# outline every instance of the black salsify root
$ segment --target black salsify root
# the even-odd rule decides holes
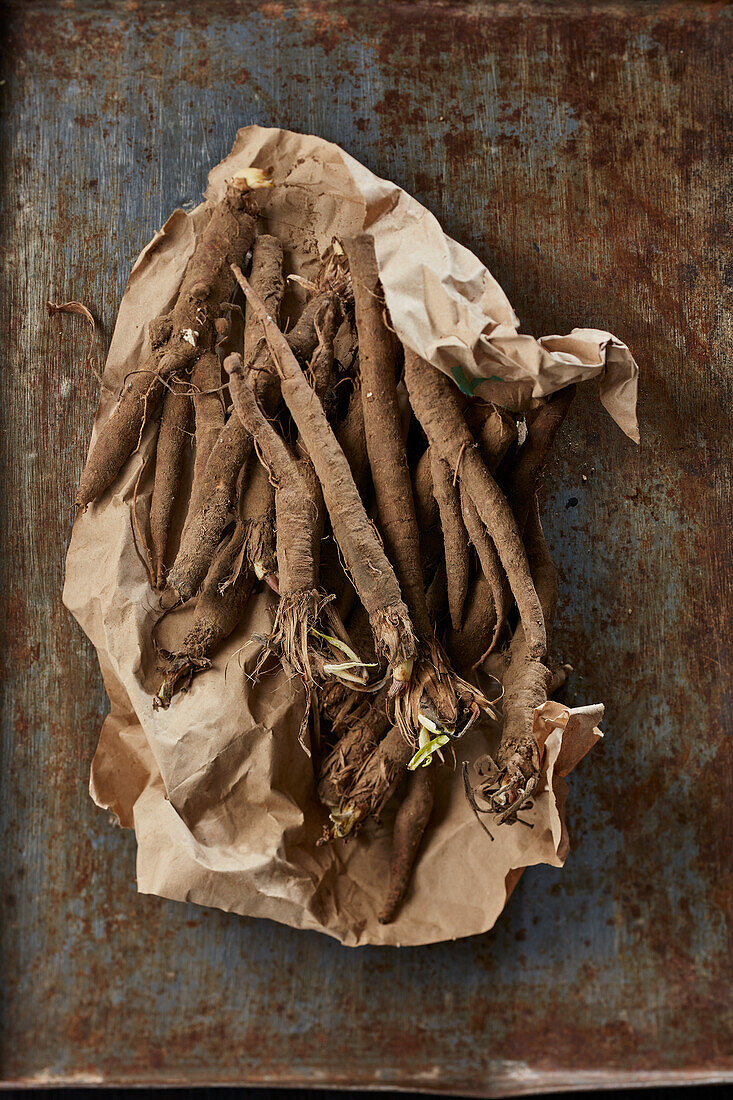
[[[273,629],[268,636],[257,635],[256,639],[263,647],[263,652],[255,667],[254,676],[258,677],[269,653],[276,655],[290,675],[300,677],[307,686],[315,685],[314,642],[311,632],[318,622],[323,609],[334,597],[317,590],[309,590],[291,594],[281,595],[276,611]]]
[[[495,718],[498,714],[493,703],[476,687],[463,679],[453,670],[439,643],[432,638],[420,644],[415,658],[412,676],[404,691],[395,698],[395,721],[407,739],[412,743],[421,726],[420,717],[430,720],[437,731],[448,737],[451,741],[461,739],[483,713]]]
[[[471,785],[468,762],[463,763],[464,790],[470,805],[483,828],[491,836],[480,815],[491,815],[496,825],[517,822],[532,827],[530,823],[517,816],[519,810],[532,808],[532,797],[538,793],[541,776],[541,752],[535,738],[530,735],[513,754],[511,759],[503,764],[498,763],[487,753],[473,764],[480,782]]]
[[[211,667],[211,661],[204,657],[197,657],[187,653],[172,654],[161,651],[167,662],[163,681],[159,690],[153,699],[153,706],[155,710],[168,708],[176,691],[184,693],[189,689],[193,677],[199,672],[207,670]]]

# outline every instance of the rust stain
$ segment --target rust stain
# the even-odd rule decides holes
[[[74,4],[10,5],[7,21],[3,264],[9,310],[4,342],[11,368],[0,376],[13,448],[2,442],[7,495],[3,521],[8,756],[3,775],[4,955],[8,1020],[0,1054],[6,1079],[103,1077],[106,1083],[208,1082],[385,1085],[476,1093],[521,1091],[517,1063],[541,1081],[577,1083],[583,1073],[664,1072],[687,1075],[731,1069],[724,1014],[730,981],[723,923],[733,896],[728,854],[732,826],[728,603],[730,598],[721,409],[730,408],[730,334],[720,313],[720,288],[732,285],[733,214],[728,187],[731,13],[723,4],[574,4],[356,3],[147,5],[135,0],[99,6],[80,0]],[[643,367],[641,450],[626,448],[589,391],[582,395],[545,486],[547,524],[563,569],[558,654],[576,666],[566,698],[608,702],[607,741],[571,780],[571,854],[564,872],[526,872],[495,932],[482,939],[411,952],[348,952],[310,935],[140,896],[133,891],[134,844],[85,801],[86,776],[104,705],[98,669],[58,603],[73,487],[86,445],[97,390],[71,335],[59,336],[42,316],[44,292],[97,302],[109,333],[131,261],[174,205],[197,196],[211,164],[227,151],[238,125],[252,122],[323,130],[378,171],[415,190],[454,235],[487,260],[529,329],[539,335],[573,323],[602,325],[628,339]],[[54,1025],[36,1037],[40,1013],[50,1013]],[[403,1005],[429,1006],[418,1023]],[[33,466],[41,443],[54,462]]]

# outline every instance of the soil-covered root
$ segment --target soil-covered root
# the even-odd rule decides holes
[[[242,274],[237,270],[237,278],[265,328],[267,341],[280,377],[283,398],[299,431],[300,439],[309,454],[320,483],[333,530],[352,581],[369,614],[378,652],[384,653],[396,677],[404,676],[408,663],[414,655],[415,641],[409,614],[402,598],[396,577],[364,508],[347,460],[337,441],[320,402],[308,383],[284,336],[267,314],[266,308]]]
[[[75,501],[77,507],[84,508],[113,483],[124,463],[137,446],[146,420],[156,412],[163,394],[165,382],[174,375],[184,378],[202,352],[213,347],[215,321],[222,303],[228,299],[235,284],[230,264],[243,262],[254,238],[258,208],[247,182],[264,183],[246,176],[230,181],[223,199],[216,205],[187,266],[177,300],[170,313],[150,325],[152,351],[141,370],[127,377],[118,403],[101,430],[82,473]]]
[[[317,547],[321,536],[316,529],[318,510],[313,498],[314,489],[306,460],[297,460],[258,405],[250,376],[245,373],[241,356],[229,355],[224,364],[236,413],[245,429],[254,441],[260,459],[267,467],[270,479],[275,486],[276,544],[280,598],[273,631],[268,645],[277,651],[286,668],[300,676],[308,688],[315,682],[310,659],[310,632],[316,624],[324,598],[318,589]]]
[[[311,296],[304,306],[297,321],[285,338],[293,354],[304,368],[309,365],[319,346],[326,311],[331,310],[338,323],[351,301],[350,277],[342,256],[328,254],[323,260],[315,281],[307,286]],[[281,401],[280,378],[273,365],[271,354],[259,321],[256,326],[257,342],[256,353],[251,356],[245,355],[245,365],[256,380],[255,388],[259,403],[267,415],[273,415]],[[273,304],[262,292],[252,270],[248,281],[267,307],[267,315],[279,324],[279,308],[273,308]],[[248,303],[247,308],[247,324],[252,328],[257,316]]]
[[[386,318],[386,307],[378,273],[373,241],[366,235],[344,243],[351,270],[359,345],[359,363],[366,444],[374,486],[380,531],[419,641],[411,676],[395,700],[395,718],[407,737],[416,737],[428,721],[438,732],[458,737],[463,729],[461,699],[463,694],[435,637],[428,612],[421,559],[420,538],[397,394],[397,347]],[[451,471],[438,469],[438,497],[442,517],[455,518],[462,529],[457,490],[453,491]],[[463,557],[467,584],[468,548],[464,531]],[[453,589],[454,603],[458,600],[458,593]],[[484,702],[480,692],[476,692],[477,699]],[[443,461],[435,454],[436,463]]]
[[[540,657],[546,652],[546,632],[541,606],[533,584],[526,552],[514,517],[505,497],[486,468],[463,417],[455,386],[444,374],[406,349],[405,358],[405,380],[411,405],[431,444],[454,472],[475,506],[493,541],[513,592],[532,654]]]
[[[462,513],[468,535],[476,551],[483,574],[488,582],[491,591],[494,611],[494,633],[490,649],[496,645],[513,604],[512,597],[506,575],[497,554],[496,549],[469,495],[462,485],[460,494]]]
[[[205,476],[206,486],[202,493],[202,502],[197,513],[189,516],[174,563],[168,577],[168,585],[184,600],[190,599],[198,591],[215,555],[225,528],[230,520],[236,500],[238,478],[252,451],[252,439],[236,415],[230,415],[212,450],[207,463]]]
[[[237,415],[230,415],[210,453],[195,502],[196,510],[190,508],[177,556],[169,576],[169,585],[174,588],[182,599],[187,599],[196,593],[206,573],[236,503],[238,481],[252,451],[252,439]],[[266,301],[269,310],[277,316],[284,291],[284,281],[282,273],[283,251],[280,242],[268,234],[254,239],[251,277]],[[249,310],[245,324],[244,347],[245,362],[250,370],[259,363],[263,350],[267,351],[261,327]],[[263,391],[270,373],[264,368],[253,375]],[[280,395],[274,394],[273,399],[275,408]]]
[[[378,919],[383,924],[391,924],[406,893],[421,843],[433,809],[435,786],[435,773],[433,768],[421,768],[409,775],[406,795],[396,814],[393,829],[388,893]]]
[[[190,438],[189,427],[192,409],[190,386],[172,379],[164,400],[157,441],[155,475],[150,508],[150,531],[153,566],[157,589],[165,586],[166,551],[168,547],[171,519],[178,494],[185,450]]]
[[[191,387],[193,395],[195,430],[195,451],[193,475],[185,527],[200,510],[206,491],[205,472],[209,457],[224,426],[226,418],[221,382],[221,367],[218,357],[213,350],[203,354],[194,367],[191,377]]]
[[[276,577],[277,571],[275,525],[275,498],[274,489],[267,470],[254,455],[250,461],[251,469],[248,473],[247,483],[242,495],[240,510],[245,530],[244,553],[258,580]]]
[[[439,508],[434,492],[430,448],[428,447],[415,465],[413,476],[413,495],[417,520],[420,534],[420,547],[424,583],[428,588],[442,561],[444,565],[444,541]]]
[[[510,448],[517,438],[516,419],[508,410],[494,404],[473,400],[466,405],[464,412],[466,422],[474,437],[481,455],[489,470],[493,474]]]
[[[571,385],[551,395],[529,420],[526,439],[520,448],[517,459],[510,472],[506,488],[506,495],[516,518],[519,529],[523,531],[553,443],[570,407],[576,391],[575,385]]]
[[[360,387],[357,382],[351,394],[346,414],[342,422],[337,426],[336,433],[338,442],[348,462],[354,482],[360,494],[362,500],[366,500],[369,494],[370,484],[370,473],[366,442],[363,407]]]
[[[211,666],[210,655],[233,631],[240,622],[255,583],[253,572],[246,566],[231,580],[236,562],[240,559],[244,535],[243,525],[238,523],[228,541],[221,548],[208,573],[197,603],[192,627],[185,637],[179,652],[164,654],[166,661],[164,677],[160,688],[153,701],[154,709],[167,708],[177,690],[186,691],[195,675]]]
[[[521,621],[517,626],[509,648],[503,680],[503,727],[496,762],[487,755],[476,762],[476,770],[483,779],[472,791],[472,803],[477,812],[492,813],[497,824],[516,819],[516,814],[538,789],[541,772],[542,754],[533,733],[534,711],[547,700],[553,674],[543,660],[532,655]],[[553,621],[557,599],[557,581],[555,568],[546,545],[535,498],[526,526],[525,537],[536,588],[542,602],[546,622],[550,630]],[[478,806],[479,797],[489,809]]]
[[[352,701],[351,711],[332,720],[332,729],[346,728],[323,760],[320,768],[317,791],[321,803],[332,812],[337,812],[352,783],[362,766],[375,750],[390,725],[387,706],[387,689],[383,688],[376,696],[368,697],[365,705],[355,708]]]
[[[469,579],[469,549],[468,536],[461,512],[460,491],[454,483],[452,472],[444,461],[430,447],[433,490],[439,507],[444,544],[447,580],[447,591],[451,620],[454,630],[460,630]]]
[[[414,753],[414,747],[396,725],[390,728],[385,736],[359,769],[347,794],[342,800],[337,810],[331,813],[332,824],[331,835],[337,838],[349,835],[368,817],[378,817],[403,774]]]
[[[359,366],[366,446],[374,485],[380,531],[388,559],[394,567],[404,601],[419,634],[430,630],[420,560],[419,535],[397,395],[396,343],[386,320],[386,306],[378,273],[373,241],[366,235],[344,242],[352,278],[359,349]]]
[[[445,641],[446,650],[453,666],[465,676],[482,663],[494,647],[497,634],[496,628],[497,620],[494,599],[490,585],[483,573],[478,573],[470,585],[465,607],[463,623],[459,631],[450,629],[446,632]]]

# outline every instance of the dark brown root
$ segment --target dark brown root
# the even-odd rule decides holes
[[[214,351],[204,353],[193,369],[191,380],[195,419],[195,457],[192,484],[185,527],[200,511],[207,490],[205,475],[208,460],[225,423],[225,409],[221,386],[221,365]]]
[[[210,667],[210,655],[220,643],[229,636],[241,620],[255,582],[254,576],[250,568],[244,568],[234,580],[224,588],[225,581],[231,578],[233,567],[240,554],[245,532],[240,523],[217,555],[207,576],[197,604],[193,624],[178,652],[167,655],[167,663],[163,682],[153,701],[154,709],[167,708],[177,690],[187,691],[193,675]]]
[[[171,519],[178,492],[185,451],[190,439],[189,426],[192,409],[192,403],[188,385],[172,380],[164,400],[157,441],[155,477],[150,509],[150,526],[152,554],[157,588],[163,588],[165,584],[166,555]]]
[[[226,525],[230,520],[236,500],[238,477],[252,450],[252,439],[236,415],[230,415],[213,448],[206,467],[206,488],[202,492],[203,500],[197,513],[189,516],[176,558],[168,577],[168,585],[174,589],[182,600],[190,599],[199,589],[215,555]]]
[[[189,509],[189,516],[176,560],[170,574],[169,582],[184,600],[195,594],[205,575],[236,502],[238,481],[251,453],[252,440],[238,416],[230,416],[211,452],[202,480],[202,487],[196,513]],[[278,315],[284,290],[284,281],[282,273],[283,251],[280,242],[274,236],[262,235],[254,240],[251,276],[271,313]],[[258,392],[265,395],[272,370],[262,328],[253,312],[248,308],[244,333],[244,362]],[[267,414],[273,415],[279,402],[279,392],[268,393]]]
[[[393,830],[389,889],[384,905],[379,914],[379,922],[383,924],[391,923],[407,891],[412,871],[434,805],[435,771],[431,768],[420,768],[409,776],[407,793],[396,815]]]
[[[318,549],[320,541],[318,526],[318,505],[314,499],[315,485],[306,460],[297,460],[262,412],[257,402],[251,379],[244,371],[241,357],[235,354],[228,357],[224,365],[229,377],[230,389],[237,416],[256,445],[258,455],[268,468],[270,480],[275,484],[276,544],[280,598],[273,631],[268,641],[268,648],[276,652],[288,670],[301,678],[308,689],[314,684],[314,675],[310,655],[310,631],[315,625],[325,597],[318,591]]]
[[[250,462],[251,467],[241,502],[241,512],[245,529],[244,552],[259,581],[277,573],[275,535],[275,506],[274,487],[271,483],[266,469],[254,455]]]
[[[482,457],[491,473],[495,472],[510,447],[517,440],[517,429],[515,417],[505,409],[493,404],[486,404],[475,400],[468,403],[465,410],[465,419],[475,439]]]
[[[461,512],[460,491],[454,483],[453,474],[443,460],[430,447],[433,489],[439,508],[444,542],[447,582],[447,591],[451,620],[454,630],[460,630],[469,577],[469,557],[468,536]]]
[[[460,631],[448,630],[445,639],[446,650],[451,661],[458,671],[465,675],[482,663],[494,647],[497,637],[495,604],[491,589],[483,573],[479,573],[474,579],[470,587],[466,603],[463,625]]]
[[[385,322],[386,306],[378,274],[373,242],[367,235],[344,242],[352,277],[359,348],[359,366],[366,443],[377,505],[379,527],[387,556],[394,568],[402,595],[418,634],[430,634],[420,558],[419,537],[400,414],[397,401],[396,346],[392,333]]]
[[[482,571],[489,584],[493,599],[494,613],[494,636],[492,646],[496,644],[501,630],[512,608],[511,590],[494,545],[472,501],[462,486],[461,491],[461,500],[462,512],[467,532],[476,551]]]
[[[369,463],[366,444],[363,409],[360,387],[356,385],[352,392],[345,418],[338,427],[336,434],[338,442],[348,462],[354,482],[363,501],[369,497],[370,478]]]
[[[481,779],[473,791],[474,796],[484,800],[498,824],[516,819],[516,815],[538,789],[541,775],[542,754],[533,732],[535,710],[546,701],[552,677],[550,670],[542,660],[532,656],[522,624],[518,623],[509,650],[503,681],[503,728],[496,763],[488,755],[479,759],[475,766]],[[555,568],[545,542],[535,498],[528,520],[525,536],[534,579],[549,630],[553,622],[557,598],[557,581]]]
[[[140,372],[128,378],[117,406],[101,429],[81,476],[76,498],[77,507],[84,508],[112,484],[124,463],[138,444],[145,421],[155,413],[162,397],[165,382],[175,374],[184,377],[204,350],[212,349],[215,336],[214,323],[222,303],[231,295],[234,285],[231,263],[242,263],[253,241],[258,208],[245,181],[234,180],[228,185],[225,197],[215,206],[186,269],[177,300],[170,314],[151,325],[152,352]]]
[[[334,533],[354,584],[369,614],[378,650],[384,652],[395,671],[413,656],[415,642],[409,615],[402,599],[394,572],[368,518],[345,456],[338,444],[321,405],[306,379],[285,338],[268,316],[265,307],[239,270],[237,278],[265,327],[268,343],[281,378],[282,393],[318,476]]]
[[[421,456],[415,468],[413,484],[413,493],[417,520],[421,534],[428,528],[436,527],[440,521],[439,506],[434,492],[432,466],[433,455],[429,446]]]
[[[546,650],[546,635],[541,606],[533,584],[526,553],[514,517],[504,496],[484,464],[463,418],[455,386],[444,374],[406,349],[405,362],[405,379],[412,407],[430,442],[454,471],[474,504],[495,545],[513,592],[533,655],[542,656]]]
[[[356,696],[363,709],[358,716],[348,713],[354,709],[354,692],[345,714],[335,714],[331,723],[335,732],[345,725],[346,730],[322,762],[317,789],[320,801],[330,810],[338,810],[354,779],[365,762],[369,758],[388,729],[390,722],[387,710],[387,689],[383,688],[373,699],[369,698],[364,706],[363,697]]]
[[[572,385],[551,395],[528,422],[527,438],[519,450],[518,457],[507,480],[506,495],[515,515],[520,532],[524,530],[535,494],[538,489],[549,453],[555,438],[566,416],[576,392],[576,387]]]

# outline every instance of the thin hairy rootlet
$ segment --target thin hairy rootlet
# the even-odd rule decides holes
[[[476,771],[485,778],[473,791],[473,806],[477,795],[487,803],[498,824],[512,819],[538,788],[541,770],[541,753],[533,732],[535,710],[546,702],[553,677],[544,660],[532,656],[521,621],[517,626],[509,648],[503,679],[503,727],[496,763],[487,755],[476,762]],[[552,628],[557,600],[557,576],[542,530],[537,501],[535,496],[526,525],[525,537],[535,585],[542,604],[548,631]]]
[[[533,584],[526,553],[515,519],[504,496],[483,462],[462,414],[456,388],[447,376],[406,349],[405,354],[405,380],[411,405],[431,444],[455,472],[474,504],[495,545],[510,584],[527,636],[530,649],[534,656],[542,656],[546,650],[546,636],[542,610]]]
[[[359,347],[359,369],[366,444],[377,505],[379,527],[387,556],[394,568],[402,594],[418,634],[426,638],[432,633],[427,611],[420,558],[419,538],[411,482],[397,401],[397,384],[396,342],[386,323],[386,306],[378,273],[373,241],[366,235],[343,242],[351,272]]]
[[[506,495],[517,521],[518,529],[523,532],[553,442],[566,416],[576,392],[576,387],[572,385],[551,395],[528,421],[527,437],[519,450],[518,457],[507,480]]]
[[[337,734],[341,728],[342,735],[322,761],[317,788],[320,801],[329,810],[338,810],[360,768],[374,751],[390,725],[387,707],[388,688],[384,686],[375,696],[361,696],[362,706],[356,714],[349,713],[344,733],[343,718],[340,723],[338,714],[330,716],[332,727]]]
[[[216,647],[231,634],[241,620],[255,582],[254,573],[247,567],[241,568],[232,582],[231,577],[241,557],[244,532],[241,522],[236,525],[230,538],[220,549],[207,575],[197,603],[192,627],[184,639],[180,650],[175,653],[165,654],[166,662],[163,681],[153,703],[155,709],[168,707],[176,690],[187,690],[195,674],[210,667],[209,656]]]
[[[155,474],[149,517],[153,567],[157,589],[165,586],[166,555],[172,514],[179,490],[185,450],[190,441],[189,428],[192,410],[192,403],[189,384],[172,379],[164,399],[156,447]]]
[[[237,277],[248,298],[253,304],[265,328],[267,340],[281,380],[282,394],[318,475],[334,534],[355,587],[369,614],[377,650],[384,653],[397,675],[414,654],[415,641],[409,614],[402,600],[397,579],[371,524],[352,476],[348,462],[335,437],[320,402],[308,383],[285,338],[267,314],[266,308],[245,278],[238,272]]]
[[[197,511],[189,514],[177,556],[169,576],[169,584],[182,599],[187,599],[196,593],[213,558],[225,527],[230,518],[237,496],[238,481],[251,452],[252,438],[238,416],[230,415],[211,452],[204,475]],[[251,277],[268,302],[268,308],[277,313],[283,296],[284,286],[282,273],[283,251],[280,242],[272,236],[262,235],[254,241]],[[248,315],[246,319],[244,341],[245,363],[258,363],[264,342],[262,330],[255,317]],[[256,375],[264,386],[268,374],[264,371]],[[274,394],[273,399],[277,405],[278,394]]]
[[[156,412],[164,391],[165,381],[174,375],[185,377],[202,352],[213,347],[214,323],[223,302],[229,298],[235,284],[230,264],[243,262],[254,238],[258,208],[245,179],[229,182],[224,198],[214,206],[208,223],[201,235],[186,269],[176,303],[170,313],[150,325],[152,351],[142,368],[127,377],[118,403],[101,430],[82,473],[75,501],[77,507],[84,508],[112,484],[124,463],[137,446],[145,420]]]
[[[406,794],[397,812],[393,828],[389,884],[387,897],[378,918],[381,924],[391,923],[406,893],[422,839],[433,809],[435,788],[435,769],[422,767],[408,775]]]
[[[310,659],[310,631],[316,623],[323,600],[318,587],[318,547],[321,533],[317,530],[318,509],[314,501],[314,488],[306,460],[297,460],[258,406],[252,380],[246,373],[240,356],[232,353],[225,361],[224,368],[229,377],[230,390],[236,413],[254,441],[257,453],[264,464],[275,487],[276,545],[280,597],[273,632],[268,642],[292,673],[299,675],[308,687],[315,681]]]
[[[213,351],[206,351],[194,367],[191,378],[191,387],[193,394],[195,429],[195,454],[193,475],[186,520],[186,527],[192,518],[197,515],[207,491],[205,472],[209,457],[225,423],[225,405],[222,392],[221,367],[217,354]]]
[[[444,641],[449,658],[456,669],[464,675],[479,666],[494,648],[497,635],[497,622],[495,602],[490,585],[484,574],[480,571],[470,584],[465,606],[463,622],[460,630],[448,629]]]
[[[452,625],[455,630],[460,630],[469,579],[469,543],[467,531],[461,512],[460,489],[454,482],[453,473],[445,462],[437,454],[433,448],[429,446],[433,491],[439,509],[443,536],[447,578],[447,594]]]

